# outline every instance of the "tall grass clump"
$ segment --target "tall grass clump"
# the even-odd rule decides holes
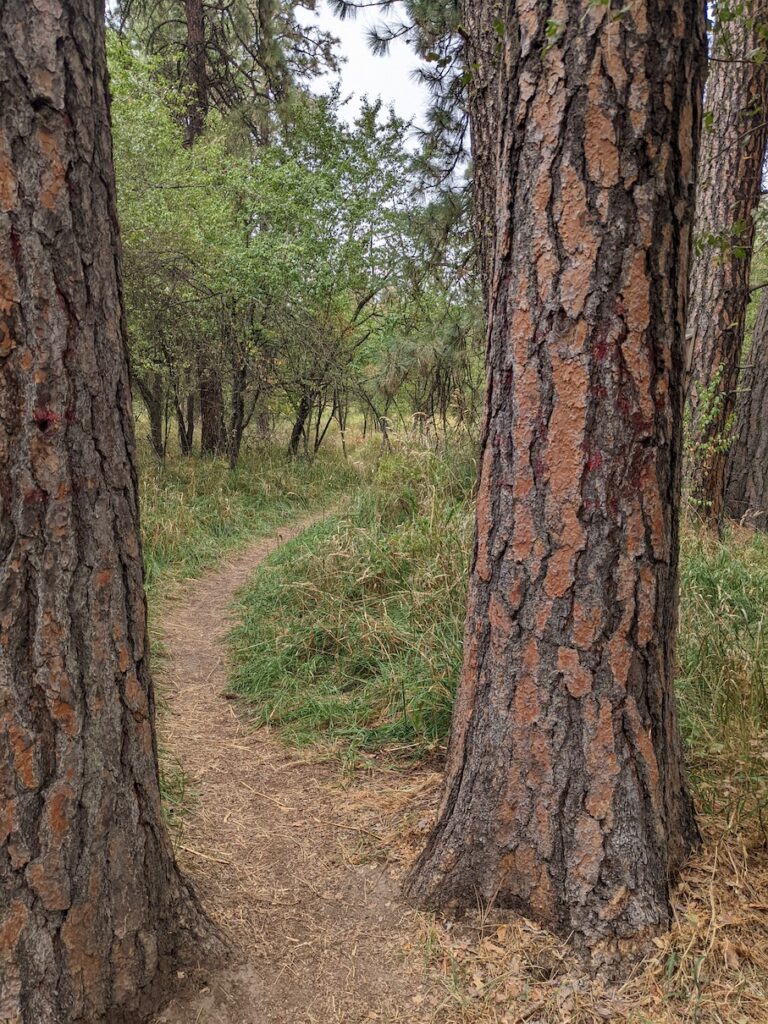
[[[240,624],[233,635],[234,687],[251,702],[258,721],[279,726],[289,741],[321,743],[356,750],[395,747],[418,754],[443,740],[448,732],[453,696],[461,666],[467,573],[472,539],[474,460],[466,446],[433,450],[410,441],[369,470],[349,513],[331,518],[278,551],[241,596]],[[763,820],[768,793],[768,537],[737,529],[722,542],[700,532],[692,521],[683,530],[679,641],[678,697],[690,768],[701,808]]]
[[[726,810],[735,819],[753,815],[763,822],[768,804],[768,537],[735,528],[723,542],[689,524],[683,535],[680,622],[678,646],[679,669],[677,691],[690,768],[702,810]]]
[[[340,743],[346,749],[396,747],[402,753],[420,753],[443,738],[449,725],[454,690],[462,660],[461,645],[472,521],[471,492],[475,474],[474,458],[462,446],[436,451],[412,441],[395,453],[381,457],[369,486],[360,493],[349,515],[324,522],[282,549],[259,574],[241,598],[241,623],[233,635],[236,690],[249,699],[260,722],[279,725],[292,742]]]
[[[245,450],[235,471],[230,470],[225,459],[171,456],[162,464],[144,447],[140,448],[140,494],[146,585],[151,602],[156,598],[161,582],[195,576],[226,553],[254,538],[272,532],[291,518],[320,509],[333,502],[339,494],[354,491],[360,475],[333,447],[321,453],[312,463],[289,459],[282,448],[264,446]]]

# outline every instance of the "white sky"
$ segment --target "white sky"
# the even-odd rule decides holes
[[[420,122],[426,105],[425,89],[411,78],[410,73],[419,63],[406,41],[393,40],[388,56],[378,57],[372,54],[367,42],[367,29],[381,22],[383,17],[377,9],[361,10],[354,19],[339,20],[333,14],[325,0],[318,0],[316,15],[299,10],[301,17],[309,22],[316,18],[321,27],[340,39],[339,53],[346,60],[341,69],[342,99],[352,94],[354,98],[343,109],[345,116],[351,121],[359,111],[361,97],[366,95],[372,99],[379,97],[388,105],[393,104],[397,115],[406,120]]]

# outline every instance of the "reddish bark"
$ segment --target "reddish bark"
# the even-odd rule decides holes
[[[140,1021],[156,1004],[179,962],[207,943],[209,925],[175,863],[161,814],[138,516],[133,425],[120,286],[120,261],[106,83],[103,2],[70,0],[36,7],[34,19],[23,0],[8,0],[0,6],[0,457],[0,999],[0,1019],[17,1024],[105,1024]]]
[[[685,316],[704,54],[703,8],[692,0],[663,3],[645,0],[617,11],[585,1],[547,8],[483,0],[466,4],[477,203],[488,320],[488,374],[474,554],[465,637],[465,661],[452,726],[444,797],[437,826],[410,877],[406,891],[423,905],[471,907],[493,903],[518,910],[601,955],[612,956],[624,943],[653,935],[670,924],[669,882],[698,838],[688,794],[673,692]]]
[[[187,65],[190,82],[190,96],[188,105],[186,139],[187,145],[192,145],[202,132],[209,107],[208,86],[208,74],[206,56],[205,25],[205,16],[203,0],[184,0],[184,4],[187,38]]]

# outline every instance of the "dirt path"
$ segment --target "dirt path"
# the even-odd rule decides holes
[[[399,899],[390,856],[380,858],[376,816],[364,807],[371,788],[352,795],[341,786],[338,769],[307,763],[264,730],[246,726],[236,702],[227,698],[226,636],[233,597],[270,553],[312,522],[307,521],[254,544],[225,565],[196,581],[166,613],[162,630],[169,655],[162,675],[171,712],[163,717],[162,740],[182,764],[194,800],[179,841],[178,857],[210,913],[237,947],[232,966],[210,978],[195,978],[193,997],[175,1001],[158,1019],[158,1024],[298,1024],[370,1021],[415,1021],[421,995],[423,952],[415,951],[409,959],[403,948],[418,923]],[[422,791],[432,781],[422,776],[413,786]],[[386,778],[380,790],[386,803]],[[363,809],[350,817],[350,806]]]
[[[168,651],[162,678],[170,710],[162,716],[161,741],[182,764],[194,799],[178,842],[178,857],[207,909],[232,941],[232,963],[212,973],[195,972],[185,980],[187,995],[177,998],[153,1024],[570,1024],[653,1021],[675,1024],[690,1019],[660,983],[675,948],[686,958],[697,941],[694,929],[713,912],[712,871],[693,861],[677,894],[679,923],[650,960],[619,992],[593,985],[564,946],[529,922],[496,910],[470,914],[457,925],[408,910],[398,895],[403,870],[423,844],[435,807],[439,775],[424,768],[374,766],[368,774],[346,781],[337,763],[310,761],[284,746],[266,729],[254,729],[243,717],[248,710],[227,697],[226,639],[233,597],[271,552],[315,520],[308,520],[252,545],[225,565],[191,584],[163,616],[162,631]],[[764,876],[738,854],[731,858],[738,878],[724,883],[742,893],[747,907],[763,907]],[[764,986],[756,981],[739,987],[748,1020],[763,1020]],[[724,986],[720,1005],[729,1005],[737,986]],[[714,940],[705,926],[704,945],[711,951]],[[721,904],[730,906],[734,897],[729,889]],[[686,1004],[684,985],[674,995]],[[735,961],[749,952],[741,945]]]

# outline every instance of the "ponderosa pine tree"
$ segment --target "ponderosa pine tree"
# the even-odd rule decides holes
[[[688,793],[673,691],[682,423],[683,357],[690,241],[705,51],[704,6],[691,0],[643,0],[628,6],[578,1],[546,8],[515,1],[474,0],[465,4],[475,182],[488,321],[488,380],[463,671],[453,719],[444,796],[435,829],[408,882],[407,893],[422,905],[470,907],[494,904],[523,912],[600,957],[667,928],[670,920],[669,883],[698,838]]]
[[[734,414],[749,292],[751,259],[755,232],[753,215],[760,199],[764,158],[768,136],[768,63],[765,58],[768,5],[764,0],[750,0],[741,6],[715,5],[716,18],[712,58],[707,80],[705,114],[699,167],[695,229],[696,253],[692,267],[687,362],[689,369],[688,393],[691,411],[691,454],[688,476],[691,497],[701,517],[717,526],[723,515],[729,426]],[[712,392],[710,399],[702,403],[701,396],[706,389]]]
[[[211,948],[211,928],[176,866],[161,813],[137,500],[133,426],[123,318],[105,59],[103,0],[68,0],[36,9],[34,20],[24,0],[6,0],[0,7],[0,704],[0,1019],[17,1024],[134,1024],[153,1008],[179,962]]]
[[[735,439],[729,451],[726,478],[725,512],[731,517],[768,531],[768,290],[764,290],[752,334],[748,361],[740,376],[736,418]]]

